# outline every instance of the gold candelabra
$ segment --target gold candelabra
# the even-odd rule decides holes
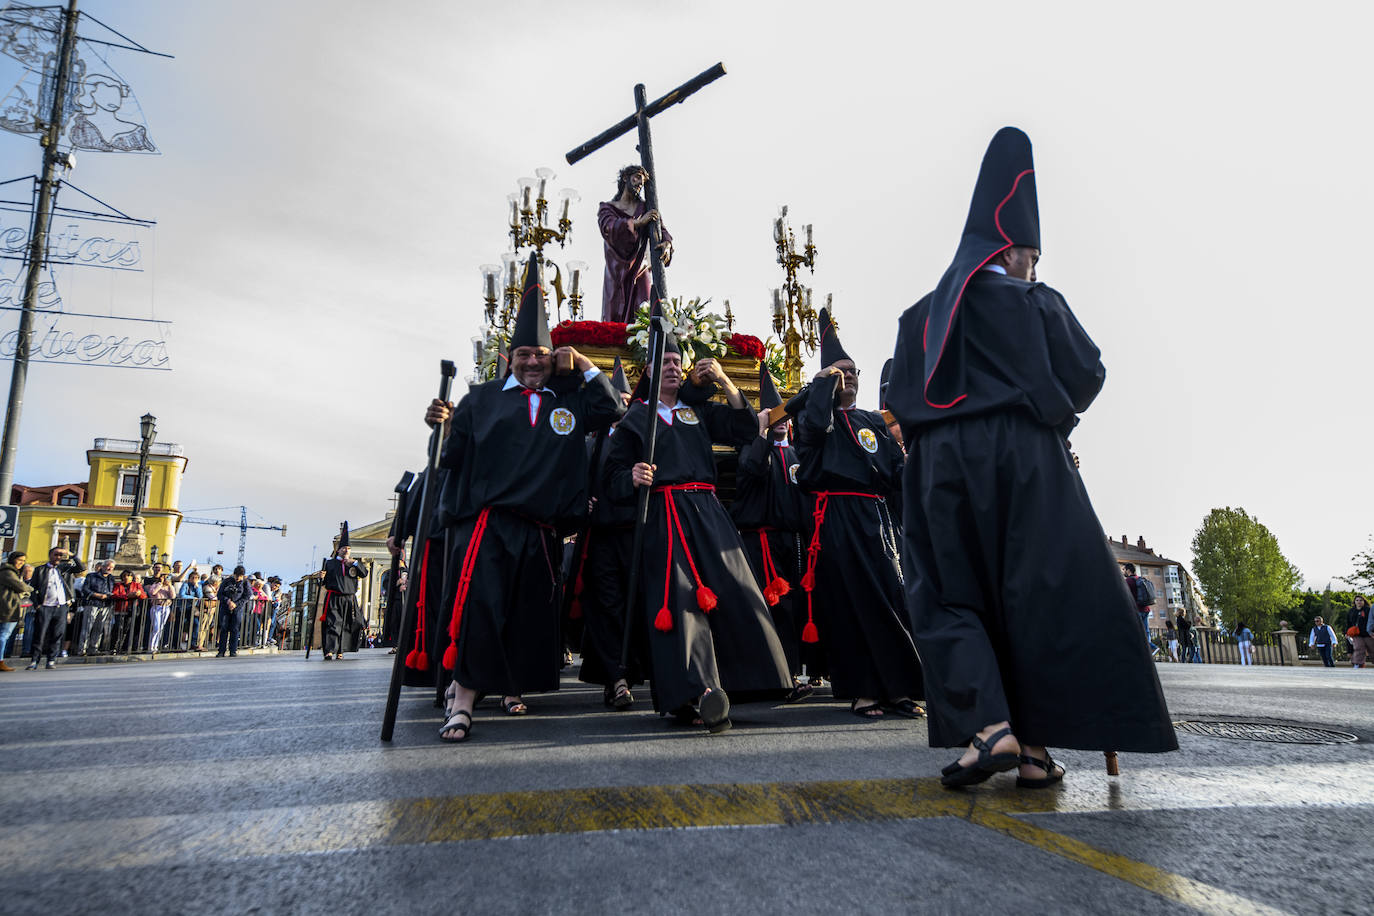
[[[549,184],[556,176],[552,169],[540,168],[535,170],[535,177],[523,177],[518,180],[516,192],[509,194],[508,232],[513,248],[502,255],[502,264],[484,264],[480,269],[483,279],[484,309],[487,327],[482,338],[489,341],[495,335],[507,341],[521,300],[524,272],[531,257],[553,274],[552,285],[555,295],[555,314],[559,316],[566,301],[570,320],[580,320],[582,312],[582,282],[587,266],[583,261],[569,261],[565,266],[569,276],[569,289],[565,292],[563,285],[563,270],[544,254],[545,247],[554,241],[563,249],[570,239],[573,222],[570,213],[572,205],[580,201],[579,193],[569,187],[561,190],[558,196],[560,204],[556,228],[550,225],[550,202],[547,196]]]
[[[773,324],[775,332],[784,345],[784,385],[793,389],[800,387],[803,364],[801,350],[804,345],[809,353],[814,353],[817,346],[817,314],[813,306],[813,290],[802,285],[797,276],[799,267],[806,267],[813,275],[817,251],[813,241],[813,228],[811,224],[804,225],[805,242],[800,254],[797,249],[796,238],[787,220],[788,208],[784,205],[774,223],[774,238],[778,254],[778,263],[784,268],[785,278],[782,287],[773,289]]]

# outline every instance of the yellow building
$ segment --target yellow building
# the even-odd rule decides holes
[[[131,511],[137,487],[139,441],[97,437],[86,456],[90,474],[85,482],[39,486],[12,485],[10,503],[19,506],[18,538],[5,539],[5,550],[23,549],[32,564],[43,563],[52,547],[62,545],[89,565],[95,560],[113,558]],[[188,463],[181,446],[174,443],[154,443],[150,450],[142,513],[150,556],[171,557],[182,514],[178,509],[181,481]]]

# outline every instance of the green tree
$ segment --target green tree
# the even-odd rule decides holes
[[[1352,556],[1352,563],[1355,567],[1353,572],[1348,576],[1342,577],[1342,581],[1353,586],[1359,591],[1367,595],[1374,591],[1374,545]]]
[[[1300,573],[1284,556],[1274,535],[1261,523],[1242,509],[1226,507],[1212,510],[1203,520],[1192,541],[1194,557],[1193,571],[1212,609],[1216,611],[1227,629],[1234,628],[1238,621],[1245,621],[1256,633],[1274,630],[1293,606],[1293,593],[1302,580]]]

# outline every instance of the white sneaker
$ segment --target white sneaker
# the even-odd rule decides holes
[[[62,658],[67,658],[68,656],[68,651],[66,650],[62,650],[60,654],[61,659]]]

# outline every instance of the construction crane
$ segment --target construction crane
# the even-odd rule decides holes
[[[287,526],[261,525],[249,525],[247,518],[248,511],[245,505],[196,510],[202,512],[225,511],[237,508],[241,514],[237,524],[230,520],[207,518],[183,517],[182,522],[194,524],[212,525],[222,527],[238,527],[240,533],[239,538],[237,565],[243,566],[245,561],[246,543],[248,529],[280,531],[284,538],[287,532]]]

